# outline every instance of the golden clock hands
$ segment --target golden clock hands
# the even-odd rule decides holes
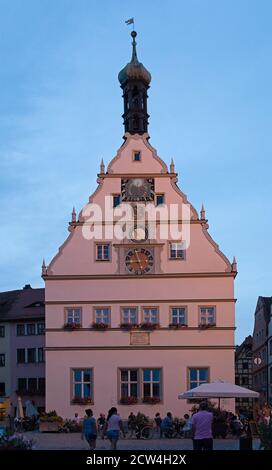
[[[139,259],[138,251],[135,250],[135,254],[140,267],[140,269],[144,269],[143,268],[141,264],[140,257]]]

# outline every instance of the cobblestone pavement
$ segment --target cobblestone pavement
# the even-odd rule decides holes
[[[65,433],[50,433],[28,432],[24,435],[29,439],[35,439],[34,450],[88,450],[88,445],[86,441],[82,441],[79,433],[63,434]],[[123,450],[192,450],[192,441],[189,439],[154,439],[148,440],[126,439],[120,439],[118,443],[118,449]],[[214,439],[214,450],[239,450],[239,439]],[[96,450],[109,450],[110,446],[108,440],[98,439]],[[253,442],[253,447],[257,450],[259,446],[259,442],[256,438]]]

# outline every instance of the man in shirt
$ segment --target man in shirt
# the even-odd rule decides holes
[[[213,441],[212,430],[213,414],[208,411],[208,402],[204,401],[200,403],[198,412],[193,415],[192,420],[192,430],[193,446],[194,450],[213,450]]]

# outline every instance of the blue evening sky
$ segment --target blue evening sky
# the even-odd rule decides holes
[[[166,2],[151,0],[0,0],[0,190],[1,212],[0,251],[0,290],[12,290],[30,283],[34,287],[43,286],[40,271],[43,256],[48,263],[67,236],[67,225],[73,205],[79,210],[96,187],[96,175],[101,157],[108,163],[122,142],[122,99],[117,77],[118,71],[131,59],[130,28],[123,21],[135,16],[139,58],[152,73],[149,103],[151,143],[166,162],[174,158],[181,188],[198,211],[204,201],[212,235],[230,260],[236,254],[239,273],[236,280],[237,312],[237,343],[252,331],[254,309],[258,295],[272,296],[271,223],[271,98],[272,92],[271,29],[272,3],[268,0],[170,0]]]

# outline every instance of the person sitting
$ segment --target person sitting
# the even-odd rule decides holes
[[[130,431],[130,438],[132,438],[134,433],[136,436],[137,424],[137,419],[134,413],[132,411],[128,417],[128,428]]]
[[[192,427],[192,417],[191,417],[187,414],[184,415],[185,424],[182,426],[181,431],[181,436],[185,438],[186,437],[191,433]]]
[[[166,416],[162,421],[161,427],[162,431],[162,433],[165,437],[170,438],[172,437],[174,429],[173,428],[173,420],[172,413],[170,412],[168,412]]]
[[[159,435],[160,439],[162,436],[162,419],[159,412],[158,411],[155,415],[154,421],[156,425],[156,430]]]

